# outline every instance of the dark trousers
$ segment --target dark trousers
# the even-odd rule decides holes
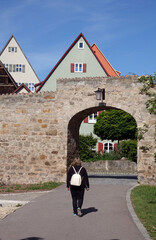
[[[70,188],[72,198],[73,210],[74,214],[77,214],[77,208],[80,208],[81,209],[83,203],[84,195],[84,188],[80,187],[72,186]]]

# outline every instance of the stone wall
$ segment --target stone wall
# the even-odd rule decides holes
[[[83,119],[90,114],[97,111],[114,108],[121,109],[131,114],[136,120],[138,127],[142,127],[145,123],[149,125],[149,131],[144,135],[144,139],[138,142],[138,178],[140,183],[151,184],[156,184],[156,163],[154,159],[154,152],[156,152],[156,147],[153,134],[155,130],[155,116],[149,114],[145,106],[145,102],[147,97],[139,94],[142,85],[137,81],[137,77],[130,76],[126,78],[122,77],[116,78],[98,78],[76,79],[68,79],[58,80],[58,88],[56,92],[47,92],[35,94],[5,95],[0,95],[0,179],[8,183],[33,183],[51,181],[65,181],[67,166],[78,156],[79,132],[79,127]],[[94,91],[100,88],[105,88],[106,92],[106,106],[99,106],[99,102],[95,99],[95,95]],[[139,149],[143,145],[150,145],[150,151],[144,152]]]
[[[90,174],[99,173],[116,173],[133,174],[137,174],[137,164],[135,162],[131,162],[127,160],[99,160],[101,161],[91,162],[83,162],[82,165],[86,168],[88,173]]]
[[[28,183],[53,180],[62,181],[62,177],[66,172],[65,165],[66,167],[66,157],[64,153],[64,146],[60,143],[61,130],[58,126],[58,117],[54,106],[55,98],[55,93],[46,93],[44,94],[37,94],[0,96],[1,105],[0,110],[0,161],[0,176],[5,182],[18,183]]]

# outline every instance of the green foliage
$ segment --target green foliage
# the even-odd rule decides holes
[[[142,152],[147,153],[147,151],[149,151],[151,147],[145,146],[140,146],[140,150],[141,148]]]
[[[45,182],[47,183],[31,184],[18,184],[8,185],[0,186],[0,193],[11,192],[22,192],[26,191],[41,190],[51,190],[61,185],[61,183],[53,182]]]
[[[118,156],[117,152],[113,151],[109,153],[102,153],[104,154],[96,153],[93,155],[93,158],[82,160],[85,162],[93,162],[101,160],[118,160],[119,158],[119,154]]]
[[[156,92],[151,90],[154,89],[156,84],[156,74],[155,72],[153,76],[149,75],[150,76],[142,76],[139,78],[139,82],[143,83],[143,86],[140,92],[140,94],[144,94],[148,96],[149,96],[149,98],[145,104],[146,104],[146,108],[147,108],[150,114],[155,114],[156,116]]]
[[[149,233],[153,240],[156,240],[156,187],[154,186],[146,186],[142,185],[133,189],[131,193],[131,197],[134,208],[136,212],[136,213],[145,227]]]
[[[137,151],[137,141],[135,140],[129,140],[125,141],[122,141],[120,144],[120,151],[121,157],[125,157],[129,159],[129,160],[136,161]]]
[[[152,114],[156,115],[156,83],[156,74],[155,72],[153,76],[149,75],[150,76],[143,76],[138,79],[139,81],[139,82],[143,83],[143,86],[140,92],[140,94],[144,94],[148,96],[149,98],[146,102],[145,104],[147,109],[148,109],[149,113]],[[150,150],[150,146],[142,146],[139,148],[143,150],[141,151],[148,152],[146,151]],[[155,129],[154,136],[156,142],[156,122],[155,124]],[[147,131],[143,132],[142,133],[142,138],[137,138],[140,139],[138,140],[143,139],[143,134]],[[154,161],[156,161],[156,157],[154,152]]]
[[[79,155],[81,160],[83,161],[87,161],[89,159],[93,159],[94,155],[93,151],[91,150],[94,148],[95,148],[97,141],[98,140],[91,135],[89,135],[83,136],[85,135],[80,135],[79,138]]]
[[[144,124],[143,128],[138,128],[137,131],[137,136],[138,140],[144,139],[144,135],[147,131],[148,133],[148,128],[149,128],[147,124]]]
[[[136,123],[135,119],[128,113],[121,110],[117,110],[113,109],[114,110],[108,110],[104,112],[101,113],[97,118],[97,122],[94,126],[94,133],[98,136],[99,136],[101,140],[107,139],[108,140],[113,140],[111,141],[118,140],[135,139],[136,137],[137,126]]]
[[[21,207],[23,205],[19,203],[15,206],[17,207]]]

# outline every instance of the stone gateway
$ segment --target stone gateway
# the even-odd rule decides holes
[[[62,79],[57,81],[57,92],[45,92],[32,94],[10,95],[1,95],[0,100],[0,180],[6,183],[36,183],[50,181],[65,181],[67,168],[78,155],[79,135],[79,128],[81,123],[85,117],[95,112],[114,108],[123,110],[129,113],[135,118],[138,128],[142,128],[147,123],[149,131],[144,134],[144,139],[138,141],[138,152],[137,165],[138,179],[139,183],[156,185],[156,162],[154,156],[156,149],[154,136],[155,128],[155,115],[150,115],[145,105],[148,97],[140,94],[140,89],[142,88],[142,84],[138,82],[137,76],[127,76],[129,77],[108,78]],[[105,106],[99,106],[99,102],[95,99],[95,91],[99,88],[105,88],[106,93]],[[140,146],[149,146],[149,150],[145,150]]]

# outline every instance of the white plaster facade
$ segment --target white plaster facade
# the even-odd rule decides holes
[[[8,42],[5,46],[0,54],[0,59],[11,75],[16,82],[19,86],[23,83],[33,92],[35,91],[34,84],[36,84],[40,82],[40,81],[37,76],[28,60],[22,50],[20,46],[14,36],[11,36],[11,37]]]

